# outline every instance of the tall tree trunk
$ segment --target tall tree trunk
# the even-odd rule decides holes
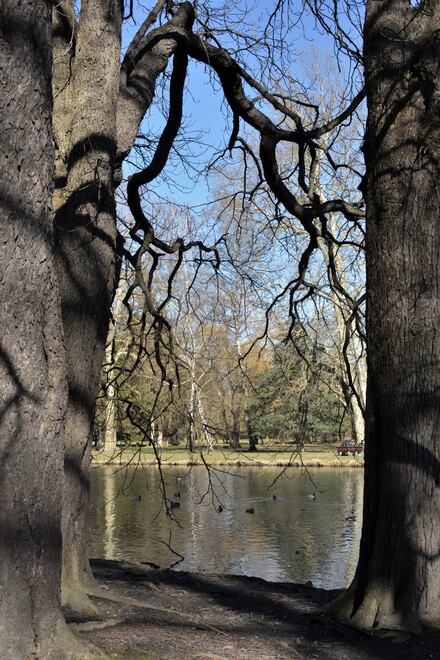
[[[103,439],[103,451],[111,455],[114,455],[117,449],[117,433],[116,404],[115,400],[117,395],[117,390],[111,368],[108,374],[109,381],[106,388],[105,421],[104,420]],[[106,350],[106,363],[113,360],[113,353],[111,346],[107,345]]]
[[[118,394],[117,371],[117,363],[121,355],[125,351],[117,349],[117,331],[120,320],[125,289],[124,288],[124,281],[120,281],[115,297],[115,301],[112,313],[112,318],[110,322],[106,341],[104,374],[106,381],[106,395],[105,418],[103,433],[103,449],[105,453],[115,454],[117,447],[117,406],[116,399]]]
[[[231,409],[232,423],[230,433],[230,444],[233,449],[237,450],[241,450],[240,439],[241,415],[241,387],[237,398],[237,392],[238,388],[236,386],[233,390],[231,400]],[[238,401],[235,399],[238,398]]]
[[[212,451],[214,439],[209,429],[205,414],[199,385],[197,387],[196,395],[197,399],[197,407],[205,440],[207,447],[208,452]]]
[[[353,320],[347,329],[347,319],[344,313],[344,292],[349,290],[341,251],[335,250],[322,238],[318,238],[318,245],[330,274],[331,278],[331,298],[334,308],[338,339],[339,366],[341,374],[342,394],[351,417],[353,435],[356,444],[364,441],[365,435],[365,420],[364,416],[366,391],[366,365],[365,350]],[[314,190],[319,192],[320,200],[325,201],[325,197],[321,189],[321,166],[325,151],[322,150],[317,157],[313,172]],[[328,229],[333,236],[337,236],[337,224],[334,215],[330,213],[328,219]],[[344,354],[344,348],[347,337],[347,330],[351,335]],[[327,146],[328,140],[324,139],[324,146]],[[351,310],[345,310],[347,314],[351,315]]]
[[[72,96],[74,100],[69,150],[66,156],[67,176],[63,202],[56,210],[55,231],[57,267],[59,274],[68,368],[69,398],[65,434],[65,484],[63,530],[63,601],[78,610],[91,608],[85,590],[92,579],[87,556],[87,515],[89,482],[90,445],[96,400],[108,329],[111,302],[115,286],[115,257],[116,229],[113,172],[116,150],[116,111],[119,86],[119,63],[121,16],[120,0],[86,0],[81,3],[80,21],[75,47],[75,71]]]
[[[194,345],[193,348],[193,352],[191,356],[191,370],[190,374],[191,380],[191,386],[189,396],[188,409],[187,413],[188,421],[187,448],[190,453],[195,452],[195,422],[196,400],[196,391],[195,360]]]
[[[419,631],[421,622],[440,626],[440,400],[440,223],[440,113],[439,38],[440,4],[425,2],[423,9],[412,8],[408,0],[370,0],[367,4],[365,31],[365,52],[368,116],[365,144],[367,217],[368,369],[364,517],[358,569],[353,584],[335,608],[356,625],[366,628],[387,628]]]
[[[67,399],[67,382],[59,296],[53,257],[51,199],[53,187],[53,154],[51,122],[51,62],[50,3],[44,0],[2,1],[0,28],[0,78],[2,91],[0,101],[0,224],[1,228],[0,273],[2,308],[0,323],[0,475],[1,492],[0,525],[2,536],[2,549],[0,555],[0,658],[71,658],[75,648],[79,658],[87,654],[72,637],[65,624],[60,607],[61,551],[61,510],[63,471],[62,431]]]
[[[55,52],[53,78],[56,188],[54,198],[57,268],[60,280],[69,377],[69,404],[66,425],[65,484],[63,526],[63,600],[79,611],[92,607],[86,593],[87,588],[95,589],[87,557],[87,543],[90,440],[110,314],[110,306],[115,286],[115,246],[116,236],[114,186],[120,182],[122,161],[132,148],[141,121],[152,100],[156,79],[164,70],[177,45],[174,30],[193,24],[194,12],[190,3],[183,4],[170,21],[155,30],[155,37],[145,46],[142,33],[137,34],[127,52],[121,67],[119,59],[122,3],[118,0],[82,0],[79,22],[75,22],[72,0],[60,0],[54,7],[54,40]]]
[[[365,419],[364,415],[366,400],[367,366],[366,361],[365,350],[361,340],[356,330],[353,331],[351,343],[351,354],[353,358],[354,364],[352,368],[352,373],[353,383],[359,399],[352,394],[351,403],[353,411],[355,438],[356,444],[365,440]],[[358,404],[360,400],[362,407]]]
[[[249,379],[246,370],[245,364],[243,360],[243,354],[241,342],[239,337],[238,322],[236,321],[235,325],[236,339],[237,353],[239,368],[242,374],[244,407],[244,421],[249,445],[248,452],[257,452],[257,437],[254,432],[253,427],[253,421],[250,416],[248,406],[249,398],[249,392],[248,383]]]

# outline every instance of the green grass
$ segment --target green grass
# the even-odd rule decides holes
[[[300,456],[295,446],[278,445],[274,446],[259,446],[257,453],[249,453],[245,445],[240,453],[226,446],[217,446],[208,454],[206,447],[201,447],[191,454],[185,447],[163,447],[160,451],[160,459],[163,464],[174,465],[203,465],[203,458],[209,465],[265,465],[282,466],[291,464],[299,466],[303,464],[309,467],[334,467],[363,465],[363,458],[350,456],[336,456],[335,445],[329,445],[307,444]],[[93,450],[92,455],[92,465],[99,465],[107,463],[116,464],[150,464],[155,462],[155,455],[152,447],[145,447],[140,449],[136,447],[118,449],[114,454]]]

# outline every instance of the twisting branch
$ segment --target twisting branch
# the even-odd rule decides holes
[[[162,171],[166,163],[181,125],[183,110],[183,94],[188,62],[187,54],[183,50],[179,50],[174,56],[173,69],[170,84],[170,103],[168,120],[161,136],[155,153],[151,162],[147,167],[128,178],[127,191],[127,201],[135,222],[134,226],[130,231],[130,236],[135,240],[139,240],[137,233],[140,229],[144,235],[143,244],[152,245],[168,254],[187,251],[197,246],[200,251],[213,254],[215,267],[219,267],[220,259],[216,246],[208,247],[200,241],[195,241],[185,244],[183,238],[177,238],[169,245],[156,236],[153,226],[143,212],[140,194],[140,188],[153,181]]]
[[[287,130],[276,126],[272,120],[255,106],[245,93],[242,82],[243,77],[249,85],[252,80],[224,49],[217,48],[203,41],[195,35],[191,35],[189,39],[189,54],[196,59],[205,63],[215,70],[220,80],[224,94],[233,112],[259,132],[261,139],[262,147],[266,160],[268,174],[273,182],[277,177],[275,151],[277,142],[284,141],[297,144],[301,146],[306,144],[315,149],[320,149],[319,145],[313,141],[311,132],[304,129],[299,116],[294,112],[292,116],[296,126],[296,130]],[[364,217],[364,212],[361,207],[347,203],[343,200],[328,200],[322,207],[318,204],[314,205],[312,217],[318,217],[323,213],[340,211],[349,219]],[[301,219],[310,214],[310,210],[302,206],[285,187],[279,186],[279,190],[282,194],[283,200],[289,198],[289,205],[296,210],[291,212],[296,216]],[[347,110],[332,121],[332,128],[335,128],[347,118]],[[352,111],[361,104],[364,95],[360,92],[350,105]],[[313,131],[320,135],[330,130],[328,121],[323,128],[314,127]],[[275,108],[279,103],[276,98],[266,92],[264,96]],[[259,83],[253,82],[260,87]]]
[[[138,228],[143,230],[145,239],[160,249],[168,253],[176,251],[181,245],[182,240],[177,238],[177,242],[170,247],[155,237],[153,228],[143,211],[139,191],[141,187],[151,182],[159,175],[166,163],[173,144],[181,125],[183,106],[183,93],[188,62],[187,54],[181,51],[174,55],[173,69],[170,84],[170,106],[168,120],[159,141],[158,146],[151,162],[146,168],[129,177],[127,187],[127,201],[136,224],[130,234],[135,235]]]
[[[124,15],[123,16],[122,20],[124,21],[129,19],[133,17],[133,0],[129,0],[129,9],[128,14]]]
[[[117,153],[116,164],[118,170],[133,146],[142,120],[153,99],[156,82],[158,78],[166,69],[169,59],[184,40],[185,35],[191,30],[194,20],[194,9],[191,4],[187,2],[181,5],[171,19],[166,23],[147,33],[148,29],[157,18],[161,10],[161,4],[159,1],[155,6],[144,24],[139,30],[128,49],[121,66],[120,84],[117,113]],[[117,175],[121,176],[121,172],[117,171]]]
[[[121,72],[127,73],[129,66],[132,64],[134,56],[137,51],[142,40],[145,36],[150,27],[154,24],[162,10],[165,8],[166,0],[157,0],[155,5],[137,31],[125,53],[121,66]]]

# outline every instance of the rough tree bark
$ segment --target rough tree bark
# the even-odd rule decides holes
[[[65,501],[63,521],[63,600],[77,610],[91,607],[80,585],[88,585],[92,579],[87,556],[87,517],[89,478],[90,444],[96,398],[103,359],[115,279],[116,230],[113,173],[116,150],[116,111],[119,86],[119,66],[121,15],[121,3],[117,0],[101,0],[96,2],[82,2],[79,26],[75,41],[74,76],[72,81],[69,144],[65,160],[67,169],[62,202],[56,210],[55,224],[56,257],[62,303],[62,311],[68,367],[69,397],[65,431]]]
[[[67,630],[60,607],[61,551],[61,508],[63,473],[63,453],[62,432],[67,400],[67,383],[59,296],[53,256],[51,199],[53,187],[53,148],[51,122],[51,58],[50,3],[46,0],[4,0],[1,9],[0,36],[0,76],[2,92],[0,102],[0,223],[1,227],[0,270],[2,309],[0,324],[0,476],[1,492],[0,523],[2,548],[0,554],[0,657],[20,659],[33,657],[46,658],[89,657]]]
[[[440,6],[438,2],[425,2],[413,8],[408,0],[370,0],[367,4],[364,47],[368,106],[368,118],[365,142],[367,222],[368,367],[364,518],[358,570],[350,590],[332,607],[355,625],[365,628],[403,629],[418,632],[422,624],[440,626],[440,333],[440,166],[438,157],[440,152]]]
[[[177,45],[175,36],[181,26],[192,26],[193,9],[187,2],[168,23],[152,31],[150,41],[139,32],[120,65],[122,3],[118,0],[82,0],[79,21],[75,22],[72,0],[64,0],[54,6],[54,65],[53,74],[56,189],[54,195],[56,255],[62,302],[62,312],[68,363],[69,398],[65,437],[65,479],[63,529],[63,602],[80,612],[92,608],[86,591],[96,591],[87,557],[87,535],[90,447],[95,408],[110,316],[110,307],[115,288],[116,221],[115,216],[115,188],[121,181],[120,168],[136,137],[140,123],[153,98],[156,79],[164,70]],[[165,4],[157,2],[157,11]]]

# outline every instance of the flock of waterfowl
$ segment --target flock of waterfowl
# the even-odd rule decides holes
[[[174,493],[175,500],[169,500],[169,509],[175,509],[180,508],[181,504],[180,502],[181,494],[179,490],[178,492]],[[137,502],[141,501],[142,498],[140,494],[136,495],[130,496],[130,501]],[[245,510],[246,513],[251,514],[255,514],[255,507],[250,507]],[[312,493],[307,495],[307,499],[312,500],[316,500],[316,493]],[[217,506],[217,512],[222,513],[224,509],[222,505]],[[272,497],[273,501],[277,500],[276,494],[273,494]],[[177,481],[180,481],[179,477]]]

